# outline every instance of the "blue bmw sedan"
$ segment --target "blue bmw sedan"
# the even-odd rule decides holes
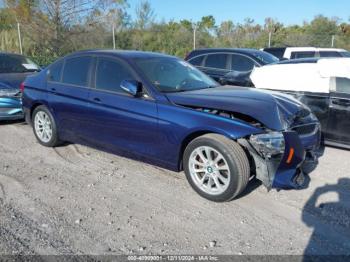
[[[198,194],[212,201],[222,202],[233,199],[243,192],[251,178],[255,176],[268,188],[302,188],[305,183],[305,175],[317,162],[320,143],[320,129],[318,121],[308,108],[293,98],[281,94],[240,87],[223,87],[188,63],[175,57],[154,53],[128,51],[88,50],[71,54],[57,61],[35,76],[28,77],[24,84],[23,105],[27,122],[33,126],[34,133],[39,143],[48,147],[54,147],[65,141],[83,144],[106,151],[140,160],[175,171],[185,171],[188,182]]]

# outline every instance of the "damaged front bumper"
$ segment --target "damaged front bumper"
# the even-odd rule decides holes
[[[312,171],[317,165],[321,150],[320,147],[321,135],[319,130],[310,137],[300,137],[296,131],[287,131],[282,133],[284,138],[284,152],[280,154],[268,157],[264,156],[256,150],[252,144],[247,140],[240,140],[239,142],[248,150],[252,157],[255,165],[256,174],[256,178],[260,180],[267,188],[269,190],[273,188],[280,189],[297,189],[304,188],[307,183],[306,175]]]
[[[17,97],[0,97],[0,121],[3,120],[16,120],[25,118],[23,113],[21,99]]]

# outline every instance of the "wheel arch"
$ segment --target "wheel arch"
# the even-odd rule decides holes
[[[181,171],[183,170],[183,155],[186,148],[189,144],[190,142],[199,137],[208,134],[215,134],[224,136],[230,139],[234,139],[234,140],[238,139],[231,136],[229,136],[231,135],[220,130],[200,129],[202,130],[195,130],[185,136],[183,140],[182,141],[181,146],[179,151],[178,164],[177,162],[178,170]]]

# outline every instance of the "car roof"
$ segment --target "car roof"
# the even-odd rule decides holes
[[[265,48],[262,50],[287,50],[291,52],[300,51],[329,51],[342,52],[346,51],[345,49],[333,48],[327,48],[309,47],[271,47],[269,48]]]
[[[150,52],[141,51],[129,50],[123,50],[103,49],[92,49],[90,50],[84,50],[75,52],[67,56],[67,57],[79,55],[84,55],[88,54],[92,55],[112,55],[121,57],[126,58],[148,58],[163,57],[176,58],[173,56],[167,55],[162,53]]]
[[[257,49],[245,48],[205,48],[201,49],[192,50],[188,56],[189,57],[193,57],[191,56],[199,55],[205,53],[214,53],[219,52],[217,53],[225,52],[229,53],[232,52],[244,54],[248,55],[252,55],[252,53],[263,52],[263,51]]]

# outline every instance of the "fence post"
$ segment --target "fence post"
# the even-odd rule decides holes
[[[196,24],[192,25],[194,26],[193,29],[193,50],[197,49],[196,48],[196,35],[197,25]]]
[[[115,32],[115,25],[113,22],[112,28],[113,42],[113,49],[116,49]]]
[[[21,24],[17,23],[17,27],[18,35],[19,42],[20,54],[23,54],[22,46],[21,33],[20,29],[20,25]]]

